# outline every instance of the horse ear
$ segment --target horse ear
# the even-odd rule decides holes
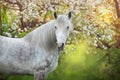
[[[57,19],[57,14],[58,13],[54,12],[54,18]]]
[[[72,15],[72,13],[70,11],[68,14],[68,18],[71,19]]]

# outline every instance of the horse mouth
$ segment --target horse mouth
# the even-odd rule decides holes
[[[57,43],[58,50],[60,50],[60,51],[64,49],[64,43]]]
[[[58,47],[58,50],[62,51],[64,48],[65,47]]]

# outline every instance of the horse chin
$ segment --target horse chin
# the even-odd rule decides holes
[[[58,50],[61,51],[65,48],[63,47],[58,47]]]

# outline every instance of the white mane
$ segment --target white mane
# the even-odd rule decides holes
[[[56,42],[55,44],[56,39],[54,25],[55,21],[53,20],[45,24],[40,27],[39,27],[28,34],[24,37],[23,38],[24,40],[29,42],[31,45],[35,45],[45,49],[48,50],[48,51],[53,49],[56,48]]]

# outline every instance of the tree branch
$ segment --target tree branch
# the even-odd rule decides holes
[[[3,5],[5,8],[15,10],[20,10],[18,7],[18,9],[11,7],[9,7],[5,5]]]
[[[6,2],[10,4],[18,4],[9,0],[3,0],[1,1]]]

